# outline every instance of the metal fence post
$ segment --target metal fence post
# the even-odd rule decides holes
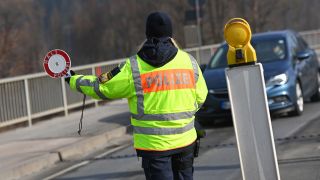
[[[28,126],[31,127],[32,125],[31,109],[30,96],[29,90],[28,79],[24,79],[25,90],[26,100],[27,110],[28,122]]]
[[[68,106],[66,93],[66,89],[65,82],[64,78],[61,78],[62,96],[63,94],[63,104],[64,108],[65,116],[68,116]]]
[[[198,64],[201,64],[200,54],[200,50],[199,46],[196,50],[196,59],[198,60]]]

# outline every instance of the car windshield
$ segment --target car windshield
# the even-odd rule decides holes
[[[254,39],[250,42],[256,51],[257,59],[257,61],[263,63],[276,60],[282,60],[286,58],[286,51],[285,40],[282,38],[276,38],[272,39]],[[226,44],[217,49],[217,50],[211,60],[209,66],[211,68],[219,68],[226,67],[227,65],[227,55],[228,47]]]

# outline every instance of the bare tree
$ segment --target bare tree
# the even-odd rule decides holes
[[[159,1],[151,0],[121,0],[117,1],[95,0],[71,0],[67,1],[59,0],[1,0],[0,5],[0,77],[4,77],[42,71],[41,60],[47,51],[54,48],[66,49],[70,53],[74,65],[79,65],[125,57],[136,53],[138,47],[145,39],[145,21],[148,14],[154,11],[164,11],[171,16],[173,23],[173,35],[184,49],[185,45],[184,36],[185,12],[192,8],[188,1],[182,0],[165,0]],[[293,29],[298,31],[320,28],[320,15],[318,11],[320,4],[319,0],[227,0],[206,0],[202,6],[201,30],[203,45],[223,42],[223,29],[225,24],[230,18],[237,17],[245,18],[251,26],[253,32],[259,32],[280,29]]]
[[[27,73],[39,71],[41,67],[39,59],[41,54],[45,47],[43,42],[41,30],[41,12],[42,14],[41,8],[38,4],[34,4],[32,0],[19,1],[17,0],[5,0],[0,2],[0,67],[4,67],[6,68],[1,68],[0,77],[5,77],[15,75],[19,75]]]

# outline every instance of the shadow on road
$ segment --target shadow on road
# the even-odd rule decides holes
[[[128,112],[123,112],[125,113],[120,113],[113,115],[109,116],[105,118],[100,119],[99,122],[111,123],[115,123],[126,126],[126,125],[130,125],[130,113]]]

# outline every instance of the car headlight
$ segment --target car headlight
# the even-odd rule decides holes
[[[266,84],[267,88],[268,86],[281,85],[286,84],[288,82],[288,78],[287,74],[283,73],[284,74],[280,74],[278,75],[273,77],[269,80],[268,81]]]

